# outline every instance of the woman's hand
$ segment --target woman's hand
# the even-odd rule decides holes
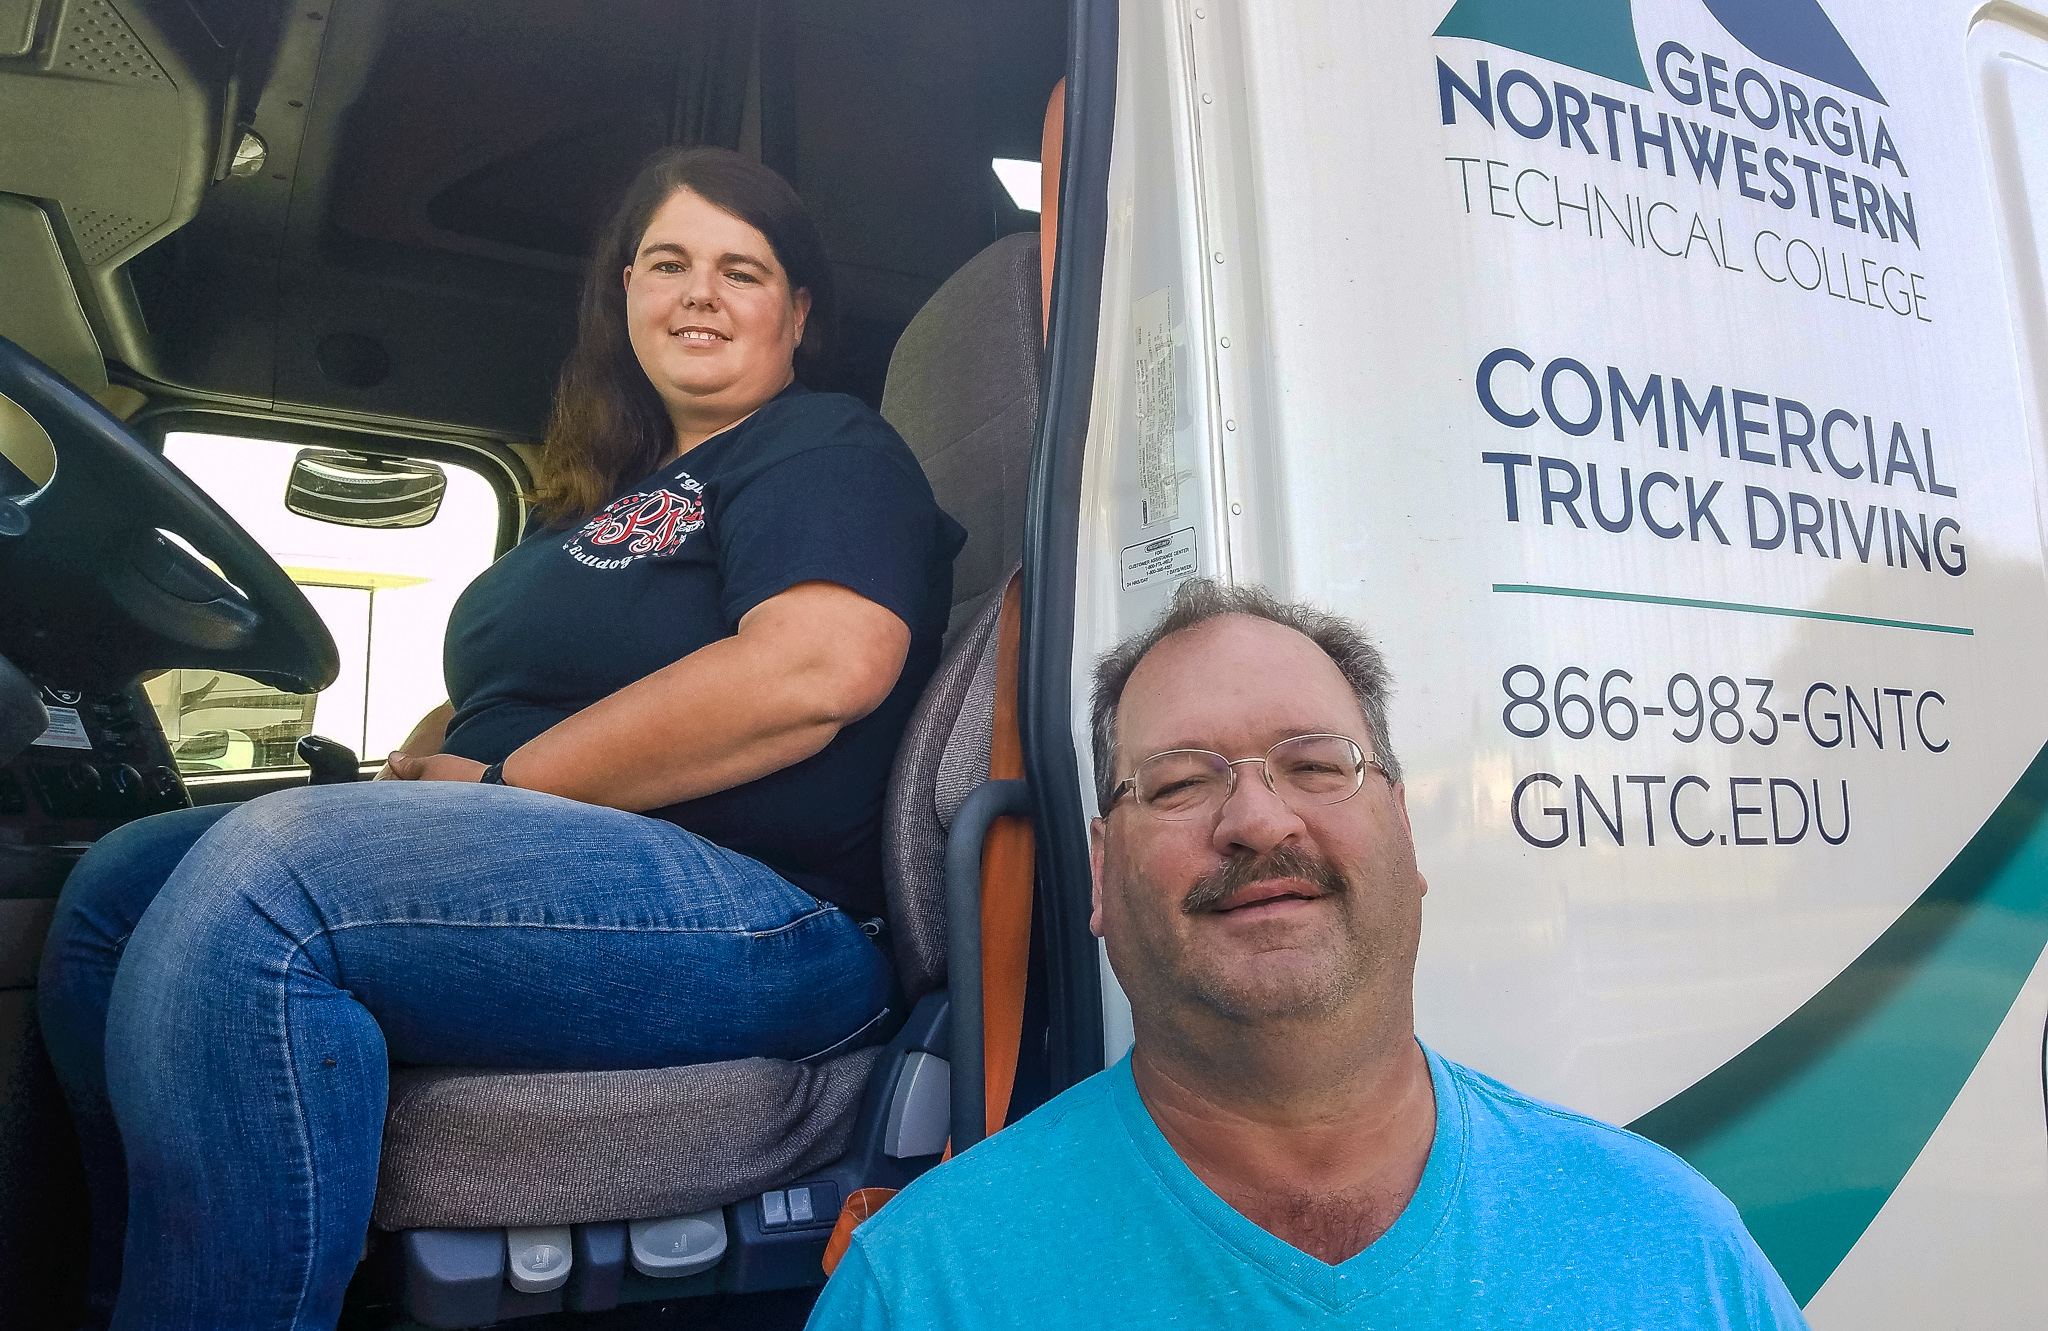
[[[476,782],[486,768],[485,764],[455,755],[445,754],[415,755],[393,750],[377,779]]]
[[[452,704],[444,701],[433,709],[418,723],[399,749],[388,756],[386,764],[374,775],[373,780],[407,779],[421,779],[416,773],[400,774],[394,763],[400,758],[414,762],[436,755],[444,742],[446,729],[453,716]],[[424,779],[447,779],[433,777]]]

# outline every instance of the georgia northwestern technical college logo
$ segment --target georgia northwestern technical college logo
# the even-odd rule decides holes
[[[663,556],[680,548],[690,534],[705,527],[701,483],[683,474],[675,484],[682,493],[665,488],[633,493],[612,502],[565,542],[562,548],[581,564],[600,570],[623,569],[640,559]]]
[[[1651,90],[1641,59],[1630,0],[1458,0],[1434,35],[1474,38]],[[1880,104],[1887,101],[1816,0],[1699,0],[1737,42],[1759,57]]]
[[[1670,98],[1679,108],[1670,112],[1519,69],[1493,69],[1482,59],[1454,68],[1439,58],[1437,83],[1443,124],[1473,118],[1518,135],[1678,179],[1690,174],[1701,186],[1772,204],[1786,213],[1854,231],[1861,237],[1919,249],[1921,224],[1904,159],[1885,114],[1891,105],[1817,0],[1670,0],[1681,5],[1700,3],[1734,42],[1781,72],[1769,73],[1742,60],[1664,40],[1646,68],[1632,0],[1456,0],[1433,35],[1478,40]]]

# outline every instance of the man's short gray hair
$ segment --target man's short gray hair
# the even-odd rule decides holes
[[[1393,680],[1382,655],[1361,628],[1344,617],[1305,604],[1282,602],[1261,586],[1228,586],[1209,579],[1193,579],[1179,585],[1165,614],[1153,627],[1118,644],[1097,661],[1092,704],[1092,744],[1099,810],[1106,810],[1116,784],[1116,731],[1119,705],[1127,682],[1140,661],[1165,638],[1222,616],[1241,615],[1273,622],[1306,636],[1329,657],[1353,689],[1369,728],[1373,755],[1392,782],[1401,780],[1401,769],[1388,737],[1387,702]]]

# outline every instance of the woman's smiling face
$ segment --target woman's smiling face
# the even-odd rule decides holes
[[[722,429],[763,404],[791,382],[793,358],[811,304],[808,291],[790,291],[789,280],[766,237],[754,227],[690,191],[680,189],[657,211],[640,240],[632,265],[624,270],[628,332],[636,357],[689,444],[699,424]]]

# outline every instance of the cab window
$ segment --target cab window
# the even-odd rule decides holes
[[[479,470],[446,460],[404,459],[262,439],[175,431],[165,436],[165,455],[248,531],[298,584],[332,633],[341,659],[337,681],[317,695],[291,694],[224,671],[186,669],[166,671],[144,685],[179,765],[188,778],[303,766],[295,753],[296,740],[314,732],[345,743],[370,762],[399,745],[419,718],[446,698],[440,653],[446,622],[459,593],[494,559],[509,497]]]

